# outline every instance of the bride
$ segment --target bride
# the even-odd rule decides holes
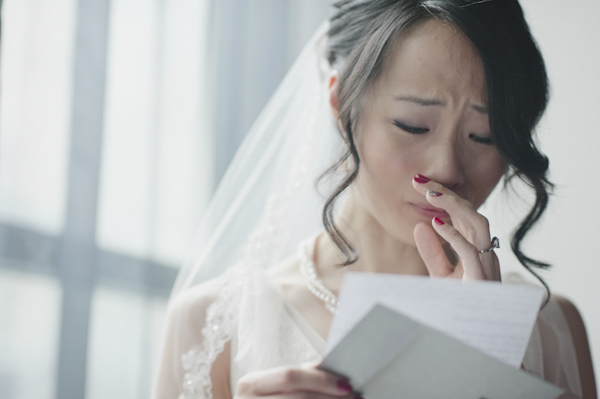
[[[158,398],[315,398],[354,397],[352,382],[317,369],[337,304],[337,295],[346,271],[423,275],[464,280],[501,280],[500,268],[487,219],[477,211],[499,182],[516,177],[527,183],[535,192],[535,202],[512,238],[512,250],[527,270],[549,266],[524,255],[521,241],[545,210],[551,185],[547,179],[548,161],[535,145],[532,133],[547,104],[548,88],[544,64],[516,0],[346,0],[336,3],[337,13],[312,39],[252,129],[219,188],[198,235],[195,246],[180,273],[169,308],[154,396]],[[575,397],[595,397],[595,384],[585,330],[575,307],[565,299],[551,296],[540,312],[521,368],[562,387]]]

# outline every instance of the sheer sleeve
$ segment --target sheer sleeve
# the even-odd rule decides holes
[[[568,397],[582,397],[582,390],[576,352],[569,325],[556,298],[552,297],[548,304],[540,311],[524,360],[525,369],[550,382],[566,390]]]
[[[582,394],[582,388],[574,339],[568,322],[556,296],[553,295],[547,305],[542,308],[538,315],[523,362],[524,369],[533,374],[545,380],[566,390],[567,394],[560,398],[580,398]],[[502,282],[512,284],[531,284],[517,272],[510,272],[503,276]]]
[[[230,349],[229,345],[237,312],[232,307],[235,303],[235,292],[228,278],[220,278],[197,286],[172,299],[169,304],[153,393],[154,399],[202,399],[216,397],[231,397],[230,381]]]
[[[247,373],[285,365],[298,365],[319,360],[321,355],[292,317],[280,290],[270,281],[261,269],[233,268],[218,279],[201,284],[188,290],[171,300],[168,311],[153,399],[184,399],[231,398],[237,380]]]

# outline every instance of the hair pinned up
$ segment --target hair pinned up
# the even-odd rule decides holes
[[[530,258],[523,253],[521,245],[526,234],[539,220],[546,208],[552,185],[548,179],[548,158],[537,148],[534,138],[534,129],[546,108],[548,100],[548,79],[543,59],[524,18],[522,10],[517,0],[343,0],[334,4],[337,10],[330,20],[328,61],[331,65],[340,71],[338,90],[340,132],[346,144],[345,154],[324,174],[331,173],[349,159],[351,166],[342,180],[328,199],[323,210],[324,227],[346,258],[345,266],[354,262],[359,258],[351,244],[334,223],[334,208],[336,201],[358,176],[360,161],[354,142],[354,132],[359,115],[361,99],[381,73],[394,40],[419,24],[431,19],[439,19],[454,25],[468,37],[478,51],[484,67],[487,90],[490,127],[494,143],[509,167],[505,179],[505,186],[516,176],[533,189],[536,197],[533,206],[515,231],[511,244],[512,249],[522,265],[545,284],[532,268],[548,268],[549,264]]]

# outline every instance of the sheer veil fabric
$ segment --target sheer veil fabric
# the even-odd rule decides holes
[[[339,158],[342,145],[328,103],[327,79],[331,73],[326,57],[328,23],[323,23],[307,44],[247,135],[215,194],[176,282],[170,302],[155,392],[156,397],[176,397],[181,392],[181,398],[200,398],[211,397],[210,367],[227,342],[234,338],[240,349],[235,364],[246,365],[242,357],[251,358],[249,351],[255,352],[253,368],[273,363],[259,358],[279,358],[280,354],[268,354],[269,350],[255,351],[266,338],[280,333],[266,328],[255,329],[285,310],[282,300],[263,301],[271,295],[271,299],[283,298],[266,280],[263,271],[295,253],[298,243],[320,229],[322,208],[335,176],[316,185],[319,176]],[[305,351],[308,359],[319,359],[310,345]],[[234,329],[242,333],[234,335]],[[239,313],[244,316],[240,323]]]
[[[232,395],[237,380],[246,373],[281,365],[295,365],[321,359],[325,342],[286,300],[280,288],[270,281],[265,270],[296,254],[299,246],[314,244],[315,233],[322,229],[321,214],[325,200],[339,176],[334,172],[330,178],[317,180],[340,157],[343,146],[329,107],[327,84],[331,71],[326,58],[328,24],[324,23],[313,36],[251,129],[218,188],[176,282],[169,306],[153,397],[181,399],[223,397]],[[559,306],[552,302],[540,314],[524,363],[527,370],[580,395],[579,376],[571,335]]]

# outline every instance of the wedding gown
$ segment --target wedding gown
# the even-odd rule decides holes
[[[171,303],[168,314],[167,327],[155,393],[155,398],[170,398],[189,399],[212,398],[213,383],[222,391],[225,384],[233,394],[237,381],[244,375],[254,371],[287,365],[299,365],[306,362],[317,362],[323,357],[325,341],[299,312],[286,298],[281,288],[273,283],[265,270],[241,264],[231,268],[221,277],[199,285],[182,294]],[[540,312],[529,343],[523,363],[524,369],[533,374],[563,388],[577,397],[581,397],[581,388],[574,346],[568,324],[556,299],[552,299]],[[229,370],[228,375],[222,373],[211,373],[212,365],[228,344],[229,358],[220,361],[230,364],[221,370]]]

